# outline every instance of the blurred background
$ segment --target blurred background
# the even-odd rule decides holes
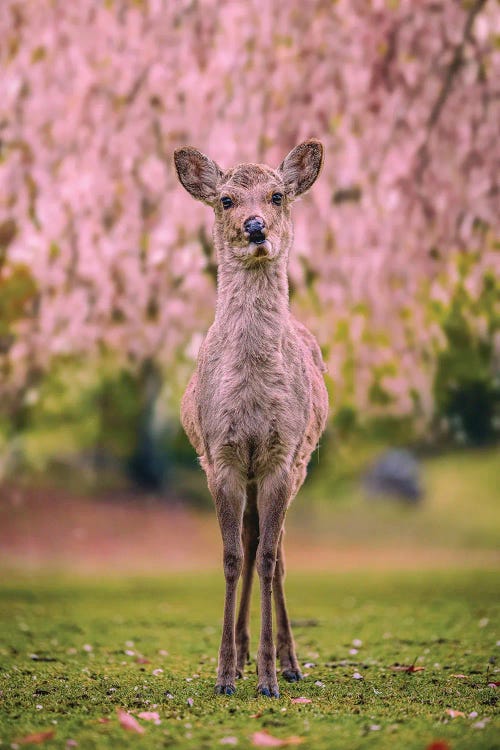
[[[212,211],[191,199],[177,182],[171,156],[178,145],[193,144],[226,168],[248,160],[277,166],[292,147],[309,136],[321,139],[327,149],[324,171],[312,191],[294,206],[295,242],[289,268],[292,310],[317,336],[327,363],[331,413],[328,428],[311,463],[308,479],[289,514],[288,556],[292,565],[312,568],[481,566],[498,563],[500,392],[499,278],[500,262],[500,4],[494,0],[447,0],[415,3],[410,0],[246,2],[231,0],[79,0],[3,0],[0,10],[0,563],[7,569],[129,572],[220,566],[219,535],[204,476],[178,422],[179,401],[214,311],[217,272],[211,237]]]

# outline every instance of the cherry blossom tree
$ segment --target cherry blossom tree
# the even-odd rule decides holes
[[[500,7],[494,0],[362,1],[265,3],[217,1],[115,0],[66,3],[59,0],[5,0],[1,4],[0,157],[0,294],[22,275],[31,281],[10,316],[0,351],[3,394],[20,394],[59,358],[83,356],[94,362],[111,352],[119,365],[165,373],[174,393],[185,380],[213,310],[215,267],[210,236],[210,210],[187,201],[175,178],[171,157],[175,147],[189,142],[208,153],[224,168],[246,160],[277,164],[299,140],[315,135],[325,143],[327,157],[323,175],[314,190],[295,209],[296,239],[290,270],[294,306],[319,337],[328,363],[336,403],[427,416],[432,410],[432,380],[437,353],[446,343],[432,304],[451,305],[461,255],[473,256],[467,281],[471,298],[479,298],[485,273],[498,271],[500,140]]]

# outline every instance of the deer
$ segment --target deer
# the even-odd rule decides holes
[[[290,313],[287,265],[293,237],[291,204],[313,186],[323,165],[323,145],[313,138],[293,148],[277,169],[262,164],[244,163],[226,171],[197,149],[187,146],[175,150],[174,161],[179,180],[191,196],[214,209],[213,237],[217,263],[217,290],[215,318],[200,348],[196,368],[181,400],[181,423],[203,466],[214,503],[222,538],[225,597],[215,692],[222,695],[234,695],[236,678],[241,678],[250,653],[249,611],[254,567],[260,579],[261,628],[257,657],[258,695],[280,697],[276,664],[279,658],[282,678],[291,683],[302,679],[284,593],[285,563],[283,545],[285,515],[305,478],[308,462],[325,427],[328,413],[328,397],[324,379],[325,366],[317,339]],[[276,648],[273,639],[272,599],[276,615]],[[237,586],[242,577],[239,611],[236,619]]]

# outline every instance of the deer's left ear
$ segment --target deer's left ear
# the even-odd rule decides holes
[[[174,153],[174,160],[176,169],[180,182],[191,195],[196,199],[212,205],[216,199],[217,194],[216,192],[218,184],[223,175],[222,171],[216,163],[197,149],[190,147],[178,148]]]
[[[311,188],[319,175],[323,161],[323,146],[321,142],[315,139],[311,139],[298,145],[287,155],[278,169],[282,176],[285,184],[286,191],[292,199],[299,196]]]

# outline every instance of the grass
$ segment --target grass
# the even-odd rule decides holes
[[[255,662],[250,665],[235,697],[216,697],[213,693],[223,590],[220,574],[186,574],[155,579],[75,580],[45,577],[5,579],[0,592],[0,734],[4,747],[14,747],[22,737],[34,732],[54,730],[55,736],[44,744],[48,748],[65,748],[68,739],[78,742],[78,748],[219,748],[224,738],[235,738],[240,749],[250,748],[252,734],[264,729],[277,738],[302,737],[305,750],[373,748],[424,749],[440,738],[453,750],[500,748],[499,726],[495,718],[498,688],[487,685],[499,680],[495,659],[498,650],[498,578],[493,572],[443,571],[436,573],[356,573],[301,575],[291,571],[288,589],[299,657],[305,666],[306,679],[298,685],[281,684],[282,698],[275,700],[255,697]],[[161,725],[138,719],[146,731],[142,735],[125,731],[117,721],[116,707],[135,713],[146,710],[159,711]],[[395,663],[425,668],[411,673],[390,669]],[[310,697],[309,705],[292,704],[291,697]],[[254,620],[252,651],[256,649],[257,624]],[[451,718],[446,709],[458,710],[465,715]],[[363,642],[353,654],[355,639]]]
[[[361,543],[373,548],[380,546],[405,546],[448,549],[468,549],[497,550],[500,526],[500,493],[497,479],[500,456],[499,448],[464,450],[429,458],[421,463],[425,497],[416,508],[391,500],[367,499],[362,489],[358,474],[332,481],[334,468],[325,463],[325,468],[318,472],[315,480],[305,485],[291,509],[290,515],[303,528],[309,528],[319,541],[322,536],[335,537],[335,544]]]
[[[214,513],[191,518],[158,503],[99,501],[69,497],[43,489],[13,488],[0,505],[0,539],[4,572],[0,574],[0,747],[16,748],[28,734],[50,731],[55,735],[44,743],[47,748],[70,748],[72,739],[80,750],[108,748],[222,748],[229,739],[243,750],[252,747],[252,734],[264,730],[276,738],[300,737],[304,750],[403,748],[407,750],[425,750],[439,739],[451,750],[500,750],[497,703],[499,675],[499,582],[493,568],[498,557],[498,449],[458,452],[426,460],[423,465],[426,498],[418,508],[363,498],[357,471],[333,474],[327,463],[319,465],[293,505],[288,524],[289,579],[287,586],[299,656],[307,676],[298,686],[281,682],[281,699],[256,698],[255,657],[234,697],[216,697],[213,692],[223,599],[222,573],[206,572],[221,559],[219,537]],[[118,724],[117,707],[131,712],[158,711],[160,725],[139,718],[144,734],[129,733]],[[192,561],[194,548],[203,573],[173,573],[174,561]],[[131,570],[170,570],[168,577],[124,577],[128,562]],[[105,578],[73,577],[78,570],[108,572]],[[256,655],[258,602],[255,596],[252,651]],[[62,565],[65,575],[47,573],[50,565]],[[314,566],[333,570],[332,574],[307,572]],[[310,704],[293,704],[292,698],[306,695]],[[411,672],[394,669],[395,665],[416,666]],[[27,573],[30,564],[42,569],[34,575]],[[461,712],[454,719],[448,710]]]
[[[367,499],[362,492],[358,476],[335,481],[335,467],[320,464],[300,491],[288,514],[286,550],[292,569],[394,568],[433,569],[440,567],[495,568],[500,562],[498,542],[500,531],[500,493],[497,479],[500,449],[455,452],[426,460],[421,464],[426,496],[416,507],[390,499]],[[219,570],[221,553],[220,533],[213,507],[206,513],[199,513],[153,496],[148,497],[116,492],[98,499],[53,489],[45,479],[34,485],[13,485],[4,489],[0,503],[0,567],[15,569],[62,568],[67,571],[120,573],[209,568]],[[201,480],[205,481],[203,472],[198,468]]]

